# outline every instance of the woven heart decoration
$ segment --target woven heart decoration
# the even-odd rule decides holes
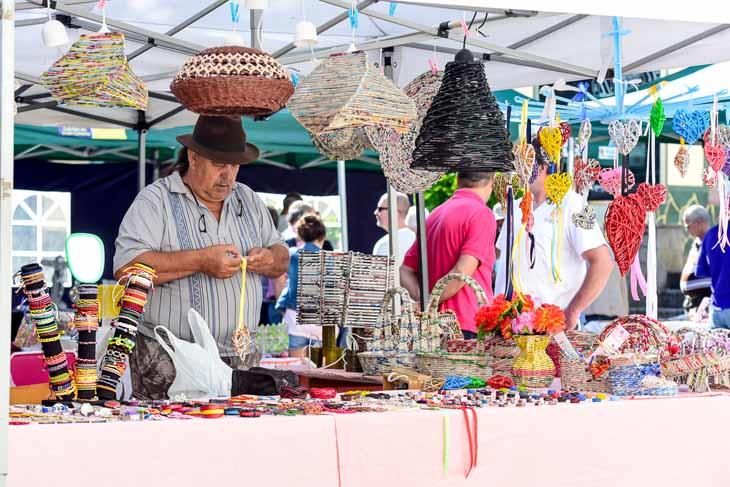
[[[665,123],[666,117],[662,100],[658,98],[652,107],[650,115],[650,125],[656,137],[660,135],[663,129]]]
[[[605,230],[607,239],[614,254],[614,258],[623,277],[630,268],[639,250],[644,233],[646,212],[643,200],[636,193],[625,196],[618,195],[608,206],[605,219]]]
[[[710,167],[706,167],[703,172],[703,181],[706,186],[710,189],[714,189],[716,185],[717,181],[717,173]]]
[[[675,166],[678,170],[681,176],[684,177],[686,174],[690,161],[689,153],[685,145],[681,145],[673,161]]]
[[[505,210],[507,206],[507,188],[510,183],[515,191],[516,190],[521,187],[519,177],[513,173],[499,173],[495,175],[493,183],[493,192],[498,201]]]
[[[729,157],[722,169],[722,172],[729,177],[730,177],[730,150],[728,150],[728,157]]]
[[[596,223],[596,216],[595,211],[590,205],[586,203],[583,207],[580,212],[573,214],[573,222],[576,227],[581,228],[586,230],[590,230],[594,228]]]
[[[640,122],[633,120],[629,120],[625,122],[619,120],[615,120],[610,122],[608,130],[610,138],[616,146],[621,154],[628,155],[634,149],[638,142],[641,132]]]
[[[727,157],[727,151],[725,146],[719,144],[705,143],[704,149],[705,157],[707,160],[708,164],[712,167],[715,172],[719,172],[724,165]]]
[[[661,205],[666,201],[667,189],[663,184],[650,185],[646,183],[641,183],[637,188],[636,194],[644,203],[647,212],[656,212]]]
[[[572,177],[569,173],[564,172],[560,173],[556,173],[549,175],[546,179],[545,184],[546,194],[548,199],[557,206],[561,205],[565,197],[569,191],[572,185]]]
[[[622,168],[615,168],[613,169],[604,169],[599,173],[598,181],[603,190],[616,197],[621,195],[622,187]],[[627,190],[630,190],[635,184],[635,178],[633,173],[629,170],[627,171],[626,186]]]
[[[556,164],[559,163],[562,146],[563,145],[562,132],[559,127],[544,127],[539,130],[538,134],[541,147],[543,148],[551,161]]]
[[[592,125],[590,119],[584,119],[581,124],[579,131],[578,138],[578,144],[581,149],[585,147],[588,143],[592,135]]]
[[[535,148],[530,144],[518,144],[520,145],[515,145],[513,150],[515,169],[518,175],[524,183],[529,183],[535,164]]]
[[[685,110],[678,110],[674,115],[672,121],[673,130],[684,139],[687,144],[692,144],[698,140],[704,133],[710,125],[710,116],[708,111],[694,111],[690,112]]]
[[[528,231],[530,231],[533,223],[534,223],[533,216],[533,204],[532,206],[533,199],[531,191],[526,191],[521,201],[519,206],[522,214],[521,223],[526,226]]]
[[[562,139],[562,143],[563,147],[566,144],[572,133],[572,129],[570,124],[567,122],[561,122],[559,126],[561,133]]]
[[[722,124],[717,126],[716,131],[717,138],[719,143],[725,146],[730,146],[730,127],[726,125]]]
[[[579,193],[583,193],[587,188],[588,190],[598,178],[601,172],[600,163],[594,159],[589,159],[587,163],[580,157],[576,157],[574,164],[574,180],[575,190]]]

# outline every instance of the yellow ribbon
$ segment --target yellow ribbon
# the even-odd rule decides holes
[[[520,139],[520,143],[523,144],[527,143],[526,136],[527,125],[528,113],[528,102],[525,98],[523,101],[521,112],[521,119],[519,133]]]
[[[241,283],[239,307],[237,326],[233,340],[235,351],[243,362],[250,349],[251,343],[251,338],[248,328],[245,323],[244,316],[246,293],[246,283],[247,261],[246,257],[242,257],[240,266],[241,272]]]

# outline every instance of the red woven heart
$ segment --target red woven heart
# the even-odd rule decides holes
[[[622,276],[626,274],[634,260],[640,248],[645,228],[645,221],[646,211],[644,201],[636,192],[627,196],[618,195],[609,205],[605,218],[605,226],[606,236],[613,251],[615,260]]]
[[[562,145],[566,144],[571,135],[572,131],[571,125],[567,122],[561,122],[559,126],[561,132],[562,138]]]
[[[726,158],[727,153],[726,148],[722,145],[718,144],[706,143],[704,148],[705,156],[707,160],[709,165],[717,172],[721,170],[724,165]]]
[[[637,194],[644,203],[647,212],[656,212],[659,207],[665,202],[667,193],[666,187],[662,184],[650,185],[646,183],[641,183],[637,189]]]
[[[585,189],[590,188],[594,182],[598,179],[601,169],[600,164],[594,159],[589,159],[587,163],[580,157],[576,157],[574,164],[574,184],[576,192],[583,193]]]

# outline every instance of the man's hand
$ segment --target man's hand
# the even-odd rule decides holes
[[[213,277],[220,279],[226,279],[231,277],[240,271],[241,257],[240,253],[234,245],[227,244],[225,245],[217,245],[201,249],[202,259],[202,266],[203,272]]]
[[[274,263],[274,256],[270,249],[263,248],[251,248],[247,257],[247,269],[255,273],[262,274],[270,269]]]
[[[564,311],[566,319],[566,331],[575,329],[579,323],[580,319],[580,313],[574,311],[569,305]]]

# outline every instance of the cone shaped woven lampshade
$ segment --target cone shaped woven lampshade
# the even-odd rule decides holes
[[[418,118],[409,124],[408,132],[400,134],[391,129],[368,127],[366,131],[371,144],[380,153],[380,160],[383,171],[390,184],[398,191],[407,194],[413,194],[427,190],[440,178],[443,173],[439,171],[420,170],[411,168],[412,156],[422,123],[440,87],[443,76],[443,72],[434,73],[429,71],[420,75],[410,82],[404,89],[405,94],[415,102]]]
[[[368,146],[368,140],[363,128],[343,128],[321,133],[317,135],[310,133],[311,138],[315,146],[320,153],[332,160],[350,160],[358,158]]]
[[[206,49],[187,60],[171,84],[170,89],[187,109],[202,115],[255,116],[267,116],[279,111],[284,107],[294,91],[288,72],[283,66],[270,55],[260,50],[238,46],[228,46]]]
[[[143,82],[132,72],[124,53],[124,34],[116,33],[83,35],[74,43],[66,54],[41,75],[42,83],[60,104],[95,107],[126,107],[142,110],[147,109],[148,99],[148,92]]]
[[[389,127],[398,132],[405,132],[410,122],[416,118],[414,102],[404,95],[402,91],[380,73],[378,69],[368,61],[366,53],[356,52],[331,56],[319,64],[298,86],[288,105],[288,109],[301,125],[315,135],[341,128],[357,128],[369,126]]]
[[[488,85],[483,65],[473,60],[473,55],[466,49],[456,54],[456,60],[447,64],[441,86],[423,122],[413,155],[413,168],[435,170],[465,170],[499,172],[509,172],[514,170],[512,146],[502,113]]]

